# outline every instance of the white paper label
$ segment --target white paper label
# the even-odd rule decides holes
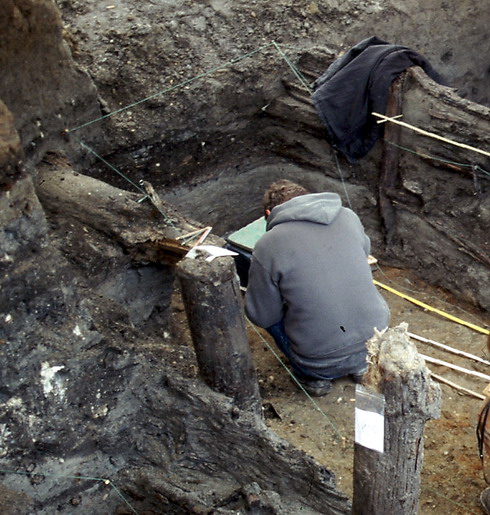
[[[378,451],[382,453],[384,450],[384,416],[380,414],[355,408],[355,442],[370,449]]]

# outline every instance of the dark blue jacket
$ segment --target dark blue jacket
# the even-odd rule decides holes
[[[381,128],[372,112],[385,113],[389,88],[394,80],[406,69],[413,66],[419,66],[433,79],[440,83],[444,83],[443,79],[432,67],[425,58],[407,47],[389,44],[373,36],[361,42],[335,61],[315,83],[314,87],[313,100],[317,113],[326,127],[330,142],[352,162],[361,158],[369,152],[378,138]]]

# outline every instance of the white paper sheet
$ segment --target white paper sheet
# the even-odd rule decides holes
[[[384,452],[384,416],[380,414],[356,408],[355,411],[355,442],[363,446],[380,452]]]
[[[209,245],[202,245],[194,247],[187,253],[185,257],[190,258],[195,258],[201,253],[209,254],[205,261],[210,262],[217,257],[223,256],[227,256],[238,255],[237,253],[221,247]]]

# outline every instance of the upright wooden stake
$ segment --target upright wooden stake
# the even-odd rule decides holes
[[[199,257],[195,259],[185,258],[177,265],[177,274],[182,287],[182,293],[201,376],[208,386],[217,391],[233,398],[238,408],[248,410],[262,416],[261,400],[255,370],[248,341],[240,291],[235,265],[232,257],[219,257],[210,262]]]
[[[439,416],[441,401],[440,386],[430,380],[430,373],[415,347],[408,337],[405,323],[380,335],[375,335],[368,343],[370,362],[368,371],[364,377],[364,388],[384,395],[384,450],[380,452],[356,443],[354,455],[354,484],[353,515],[406,515],[417,514],[420,494],[420,475],[423,461],[424,433],[425,421]]]
[[[381,173],[379,189],[379,198],[380,212],[385,232],[386,243],[391,244],[395,231],[396,217],[395,210],[392,204],[391,197],[395,194],[398,187],[399,177],[398,167],[399,165],[399,148],[394,145],[399,145],[401,130],[398,126],[391,124],[391,128],[387,123],[384,128],[383,154],[381,166]],[[403,101],[403,75],[394,80],[389,91],[386,109],[386,115],[389,117],[395,117],[401,114]]]

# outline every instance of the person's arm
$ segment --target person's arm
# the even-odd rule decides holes
[[[248,317],[255,325],[265,328],[269,327],[279,322],[283,317],[283,300],[278,286],[257,259],[252,258],[252,262],[250,268],[249,273],[247,290],[245,296],[245,311]]]
[[[361,244],[367,258],[370,257],[371,247],[371,242],[369,237],[366,233],[363,225],[359,217],[355,212],[348,208],[344,208],[349,214],[350,218],[349,222],[354,229],[359,233],[360,239]]]
[[[361,224],[361,228],[363,236],[363,246],[366,256],[369,256],[371,251],[371,243],[370,239],[366,233],[359,219],[359,223]]]

